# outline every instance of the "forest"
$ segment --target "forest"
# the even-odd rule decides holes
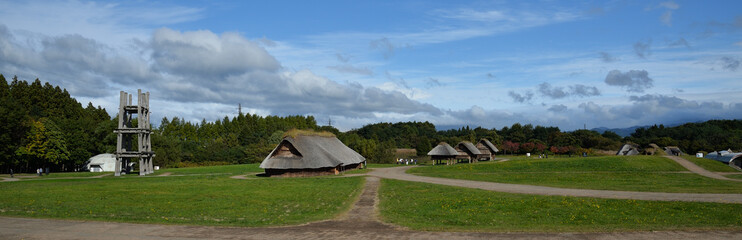
[[[618,149],[624,142],[632,142],[645,147],[652,143],[662,146],[678,146],[687,153],[727,149],[742,150],[742,120],[712,120],[701,123],[689,123],[674,127],[655,126],[636,129],[634,133],[624,138],[610,131],[601,134],[590,130],[563,131],[558,128],[516,123],[501,129],[465,126],[457,129],[437,130],[435,125],[429,122],[374,123],[344,133],[331,126],[319,126],[313,116],[263,116],[251,114],[240,114],[208,122],[205,118],[199,123],[192,123],[177,117],[163,118],[158,125],[153,121],[152,145],[156,154],[154,164],[164,167],[179,167],[228,164],[259,163],[283,138],[285,132],[291,129],[307,129],[332,132],[344,143],[365,157],[371,162],[394,162],[396,148],[407,148],[416,149],[418,155],[423,156],[439,142],[446,142],[453,145],[461,141],[476,141],[486,137],[502,151],[498,154],[546,153],[551,154],[607,154]],[[77,171],[88,158],[101,153],[112,153],[115,149],[116,137],[113,131],[117,125],[117,116],[110,116],[105,109],[89,103],[84,107],[64,89],[36,79],[30,83],[13,77],[9,82],[0,74],[0,172],[7,172],[12,168],[16,172],[30,172],[39,167],[48,167],[56,171]]]

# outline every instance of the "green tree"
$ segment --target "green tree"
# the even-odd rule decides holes
[[[70,154],[65,143],[63,136],[56,125],[50,120],[46,118],[43,118],[39,120],[30,120],[30,127],[24,144],[16,151],[16,155],[23,158],[29,159],[31,164],[35,167],[49,166],[49,164],[55,165],[60,163],[69,159]]]

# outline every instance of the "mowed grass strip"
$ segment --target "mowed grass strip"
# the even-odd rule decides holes
[[[602,157],[541,159],[532,159],[514,160],[496,163],[460,164],[448,166],[442,166],[422,167],[410,169],[409,173],[425,176],[506,183],[524,184],[568,188],[608,190],[666,192],[709,193],[742,193],[742,182],[735,182],[708,178],[690,172],[672,160],[664,157],[652,156],[606,156]]]
[[[239,164],[237,165],[228,165],[212,166],[198,167],[178,168],[174,168],[162,169],[155,171],[155,175],[164,174],[162,173],[169,172],[175,175],[215,175],[224,174],[239,175],[249,173],[257,173],[264,172],[264,169],[259,168],[259,164]]]
[[[710,159],[704,158],[698,158],[694,156],[686,155],[681,157],[709,171],[714,172],[739,172],[739,171],[722,162]]]
[[[444,231],[474,231],[503,232],[522,231],[526,232],[577,231],[599,232],[603,231],[668,230],[738,230],[742,220],[742,205],[734,204],[622,200],[516,194],[493,192],[482,190],[395,180],[382,179],[380,191],[380,210],[383,221],[417,230]]]
[[[364,180],[360,177],[342,178],[265,178],[249,180],[231,179],[225,176],[201,175],[197,176],[83,179],[7,182],[0,183],[0,192],[4,193],[0,201],[0,215],[11,216],[147,223],[243,226],[271,226],[297,224],[332,218],[349,209],[352,203],[361,192]]]
[[[48,175],[39,176],[36,174],[23,173],[21,174],[14,174],[14,178],[19,178],[24,180],[37,179],[44,179],[67,178],[76,178],[93,177],[97,176],[113,174],[108,172],[53,172]],[[10,178],[10,174],[2,174],[0,177]]]

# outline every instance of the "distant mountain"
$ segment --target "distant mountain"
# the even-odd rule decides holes
[[[593,131],[596,131],[602,134],[606,131],[611,131],[617,134],[622,137],[626,137],[632,135],[630,134],[634,133],[637,128],[648,128],[652,126],[650,125],[646,125],[648,126],[634,126],[626,128],[610,128],[602,127],[590,129]]]

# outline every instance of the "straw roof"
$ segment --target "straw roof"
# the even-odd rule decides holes
[[[617,155],[639,155],[638,149],[638,145],[627,143],[628,144],[624,144],[621,148],[616,154]]]
[[[472,154],[477,155],[482,154],[476,147],[475,145],[470,142],[466,141],[463,141],[458,144],[458,145],[460,149],[464,150],[464,148],[469,152]]]
[[[498,150],[488,139],[484,138],[480,140],[479,143],[481,143],[485,146],[490,149],[491,152],[499,152],[499,148]]]
[[[289,136],[285,137],[278,145],[263,161],[260,165],[260,168],[269,169],[315,169],[350,165],[357,164],[364,162],[365,158],[345,145],[334,136],[304,135],[296,135],[295,137]],[[282,146],[286,146],[297,153],[296,155],[286,156],[285,155],[279,156],[276,154]]]
[[[452,147],[448,144],[444,142],[441,142],[434,148],[430,151],[429,151],[427,155],[434,156],[453,156],[458,155],[458,151],[457,151]]]

